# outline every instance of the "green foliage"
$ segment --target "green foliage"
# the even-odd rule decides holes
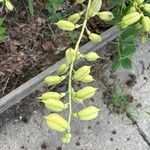
[[[4,27],[4,24],[3,24],[5,20],[5,18],[1,17],[0,18],[0,43],[3,43],[5,41],[6,37],[6,27]]]
[[[124,94],[124,92],[120,90],[121,91],[114,91],[112,94],[112,98],[111,102],[113,106],[113,110],[118,112],[119,110],[119,112],[122,111],[127,111],[129,105],[129,101],[128,96]]]
[[[64,0],[48,0],[45,6],[45,8],[48,12],[49,13],[49,17],[46,19],[51,21],[54,22],[55,22],[59,20],[62,16],[63,15],[59,12],[58,11],[59,7],[64,3]]]
[[[118,45],[117,43],[118,49],[118,56],[114,61],[112,65],[112,71],[116,71],[120,65],[124,68],[127,69],[131,69],[132,65],[132,63],[130,59],[130,57],[136,50],[135,44],[134,41],[135,38],[140,32],[141,31],[133,26],[130,26],[128,27],[122,31],[122,32],[117,40],[118,40]]]
[[[34,0],[28,0],[28,5],[30,14],[33,16],[34,16],[33,1]]]

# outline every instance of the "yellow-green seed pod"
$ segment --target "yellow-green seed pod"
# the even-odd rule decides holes
[[[45,92],[47,93],[43,93],[41,97],[38,98],[41,99],[43,101],[48,100],[46,99],[50,99],[61,100],[59,99],[63,96],[57,92]]]
[[[73,101],[78,104],[83,104],[83,100],[81,99],[79,99],[75,97],[73,97]]]
[[[76,55],[77,55],[75,50],[71,48],[70,48],[66,50],[66,53],[65,58],[68,65],[73,63],[76,59]]]
[[[128,9],[127,14],[129,14],[137,11],[135,7],[133,6],[132,6]]]
[[[99,109],[94,106],[90,106],[86,108],[84,108],[84,109],[79,111],[79,112],[73,114],[74,117],[76,117],[81,120],[90,120],[94,119],[98,116],[98,112],[101,110]]]
[[[71,23],[75,24],[80,20],[81,16],[81,14],[80,13],[76,13],[72,15],[68,18],[68,21],[73,22]]]
[[[61,139],[62,143],[64,143],[68,144],[70,142],[71,138],[71,134],[69,133],[65,134]]]
[[[100,42],[102,38],[101,37],[100,35],[94,33],[90,33],[89,35],[89,39],[93,42],[95,43]]]
[[[74,80],[79,81],[80,81],[88,75],[89,75],[91,66],[83,66],[76,71],[75,72],[74,76],[73,77]]]
[[[111,12],[107,11],[103,11],[101,12],[100,12],[97,14],[100,18],[101,19],[105,21],[110,21],[114,19],[114,16]]]
[[[64,132],[69,128],[69,124],[68,123],[63,117],[56,113],[53,113],[45,117],[47,125],[48,125],[48,127],[56,131],[60,132]]]
[[[86,99],[93,97],[97,89],[98,88],[90,87],[92,86],[88,86],[86,87],[85,87],[76,92],[75,97],[76,95],[76,98],[85,100]]]
[[[90,7],[88,11],[88,17],[94,17],[96,15],[98,15],[96,14],[100,11],[102,4],[102,0],[93,0]]]
[[[86,0],[76,0],[75,4],[76,3],[77,4],[81,4]]]
[[[58,112],[59,112],[67,108],[68,106],[69,105],[65,104],[61,101],[60,101],[53,99],[48,99],[44,101],[42,101],[45,105],[46,108],[53,111]]]
[[[8,10],[12,11],[13,10],[13,6],[11,2],[9,0],[5,0],[5,4]]]
[[[56,74],[61,75],[65,74],[68,70],[69,69],[68,65],[64,64],[62,64],[58,67],[57,72],[58,73]]]
[[[145,1],[143,0],[134,0],[134,2],[135,2],[139,5],[143,3]]]
[[[94,81],[94,79],[91,75],[87,75],[86,77],[82,79],[82,82],[87,83]]]
[[[150,4],[144,4],[143,7],[144,11],[150,13]]]
[[[141,16],[138,12],[134,12],[129,14],[128,14],[122,18],[121,24],[121,28],[122,26],[124,28],[137,22],[140,20]]]
[[[146,16],[144,16],[141,20],[142,27],[145,32],[150,32],[150,18]]]
[[[65,79],[65,76],[47,76],[44,81],[46,84],[51,85],[57,85],[58,84]]]
[[[61,29],[67,31],[73,31],[75,28],[75,26],[72,22],[64,20],[61,20],[56,23],[56,24],[60,30]]]
[[[85,56],[84,54],[84,58],[88,61],[95,61],[99,58],[101,58],[97,55],[98,54],[94,52],[91,52],[87,53]]]

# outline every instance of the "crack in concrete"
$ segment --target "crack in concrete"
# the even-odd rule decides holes
[[[127,116],[130,121],[131,119],[132,124],[135,125],[139,134],[142,138],[147,144],[150,148],[150,140],[149,142],[148,138],[145,133],[140,127],[137,122],[132,116],[131,114],[127,112],[126,115]]]

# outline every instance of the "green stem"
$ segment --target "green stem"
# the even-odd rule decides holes
[[[69,75],[69,83],[68,87],[69,97],[69,116],[68,121],[70,127],[71,122],[72,112],[72,76],[74,63],[73,62],[70,66]],[[81,32],[79,36],[79,38],[76,44],[75,49],[76,52],[79,51],[79,46],[85,30],[86,29],[86,25],[88,20],[88,11],[90,7],[91,3],[92,0],[89,0],[88,3],[87,10],[86,8],[86,13],[82,28]],[[70,129],[69,128],[68,133],[70,133]]]

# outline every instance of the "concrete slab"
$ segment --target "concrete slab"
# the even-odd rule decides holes
[[[74,120],[72,123],[72,135],[73,137],[71,143],[68,145],[62,145],[59,141],[59,134],[48,129],[42,119],[42,115],[43,113],[38,110],[32,116],[29,122],[25,124],[19,121],[14,121],[4,126],[3,130],[0,134],[0,140],[1,150],[40,150],[44,149],[51,150],[72,150],[70,149],[77,150],[149,150],[149,146],[147,144],[139,134],[135,126],[133,126],[131,121],[126,117],[122,115],[113,114],[109,114],[109,112],[106,107],[103,103],[101,99],[102,99],[102,94],[101,89],[97,94],[93,100],[88,102],[88,105],[93,104],[98,106],[102,109],[101,113],[97,119],[90,122],[82,122],[78,120]]]

